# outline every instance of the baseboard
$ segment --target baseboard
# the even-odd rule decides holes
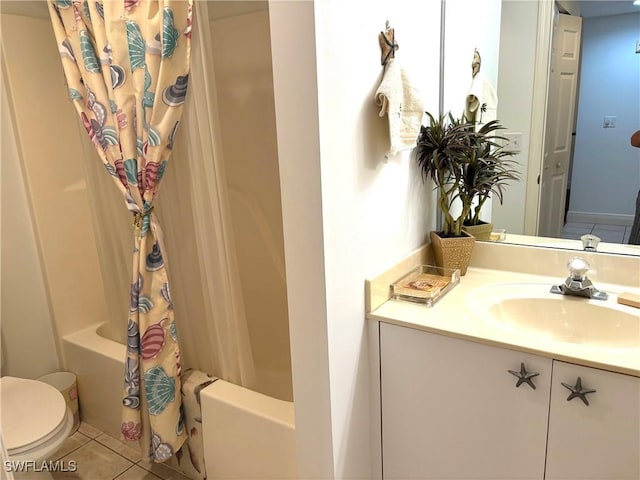
[[[585,223],[596,224],[619,225],[631,226],[633,223],[634,216],[630,214],[629,215],[623,214],[611,214],[601,213],[583,212],[569,211],[567,215],[567,223]]]

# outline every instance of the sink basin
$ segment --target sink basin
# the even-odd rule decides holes
[[[593,300],[549,293],[550,285],[540,284],[501,284],[477,289],[470,298],[471,308],[492,326],[515,335],[533,336],[550,341],[587,345],[598,348],[640,348],[640,310],[618,304],[613,297],[606,301]]]

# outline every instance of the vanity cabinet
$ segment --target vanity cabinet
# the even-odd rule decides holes
[[[569,364],[534,355],[385,323],[380,323],[380,336],[383,473],[385,479],[422,479],[563,480],[577,479],[619,480],[640,478],[640,378]],[[585,394],[589,407],[578,397],[566,401],[571,392],[563,383],[574,387],[579,376],[584,390],[594,389],[598,392]],[[529,375],[535,389],[525,380]]]
[[[491,479],[526,480],[543,478],[552,361],[546,358],[428,333],[381,322],[380,332],[383,471],[384,479]],[[516,387],[518,379],[507,370],[519,371],[522,363],[529,372],[540,373],[532,379],[535,390],[526,383]]]
[[[554,360],[547,455],[546,480],[636,480],[640,479],[640,378],[561,362]],[[595,393],[586,395],[588,407],[577,397],[567,401],[570,392],[562,383],[575,387],[576,378],[580,376],[583,389],[596,389]]]

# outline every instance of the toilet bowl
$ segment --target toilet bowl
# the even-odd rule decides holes
[[[59,449],[71,431],[73,423],[73,416],[67,406],[63,396],[55,387],[39,381],[5,376],[0,378],[1,418],[4,445],[8,454],[8,460],[16,463],[28,461],[38,463],[48,459]]]

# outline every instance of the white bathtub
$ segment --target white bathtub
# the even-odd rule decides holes
[[[277,479],[295,478],[295,435],[293,403],[277,399],[219,380],[202,390],[201,399],[203,418],[205,461],[209,479],[244,479],[248,478]],[[63,337],[63,346],[67,369],[77,374],[81,419],[116,438],[120,438],[121,408],[121,398],[126,347],[101,335],[105,327],[98,324]]]

